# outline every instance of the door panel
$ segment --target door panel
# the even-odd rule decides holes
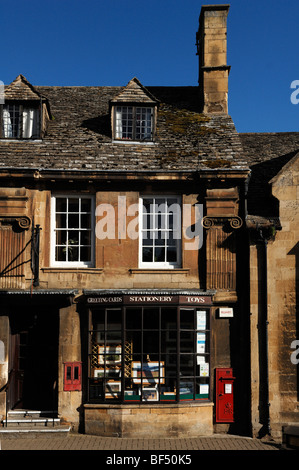
[[[53,399],[58,397],[53,397],[53,383],[57,380],[58,362],[58,311],[42,309],[44,311],[24,312],[11,318],[10,369],[14,370],[11,383],[9,396],[10,404],[10,409],[24,409],[53,410]]]

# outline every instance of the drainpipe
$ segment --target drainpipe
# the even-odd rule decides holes
[[[267,251],[268,241],[261,228],[259,228],[259,240],[257,240],[261,243],[262,251],[262,260],[261,258],[262,266],[262,319],[262,327],[264,332],[265,344],[265,390],[266,412],[266,420],[265,424],[266,434],[271,435],[270,420],[270,413],[269,390],[269,368],[268,345],[268,290],[267,286],[268,282],[267,269],[268,271],[267,262]]]

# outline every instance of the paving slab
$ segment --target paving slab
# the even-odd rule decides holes
[[[244,437],[223,435],[214,435],[210,437],[206,437],[179,439],[175,438],[163,439],[148,439],[108,438],[89,435],[71,433],[64,437],[42,437],[11,438],[7,437],[1,438],[1,451],[61,451],[65,450],[80,451],[139,451],[162,452],[166,450],[175,452],[196,451],[221,451],[225,450],[234,451],[277,451],[281,450],[281,444],[270,439],[266,441]]]

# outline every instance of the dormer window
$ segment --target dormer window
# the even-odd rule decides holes
[[[141,84],[137,78],[133,78],[121,92],[110,101],[112,131],[113,139],[118,142],[131,142],[140,143],[153,142],[155,133],[155,127],[157,111],[159,103],[157,99]]]
[[[121,140],[144,141],[151,141],[153,134],[153,114],[154,108],[150,107],[128,106],[116,106],[115,111],[115,138]]]
[[[13,103],[14,104],[4,104],[2,110],[2,138],[13,139],[40,139],[40,111],[38,107]]]
[[[29,83],[23,75],[19,75],[10,85],[5,86],[4,95],[4,103],[0,105],[0,139],[25,140],[30,140],[41,139],[45,136],[47,122],[51,119],[50,107],[47,98],[41,95],[36,88]]]

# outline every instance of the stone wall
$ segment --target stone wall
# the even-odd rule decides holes
[[[198,404],[152,405],[84,405],[85,417],[85,433],[109,437],[139,438],[152,438],[191,437],[207,436],[213,434],[213,406],[211,403],[196,405]]]
[[[267,244],[267,281],[268,347],[270,422],[271,433],[273,437],[280,437],[283,425],[298,421],[299,417],[298,408],[298,366],[291,361],[291,355],[294,351],[290,345],[296,339],[298,328],[298,313],[297,309],[298,297],[298,261],[299,219],[299,175],[298,156],[296,156],[271,180],[273,196],[279,201],[280,220],[282,228]],[[260,254],[258,246],[252,245],[250,252],[250,286],[251,308],[251,356],[252,412],[252,423],[254,434],[258,434],[265,421],[262,410],[260,398],[263,391],[263,370],[265,358],[261,354],[261,311],[262,307],[261,300],[265,286],[263,286]]]

